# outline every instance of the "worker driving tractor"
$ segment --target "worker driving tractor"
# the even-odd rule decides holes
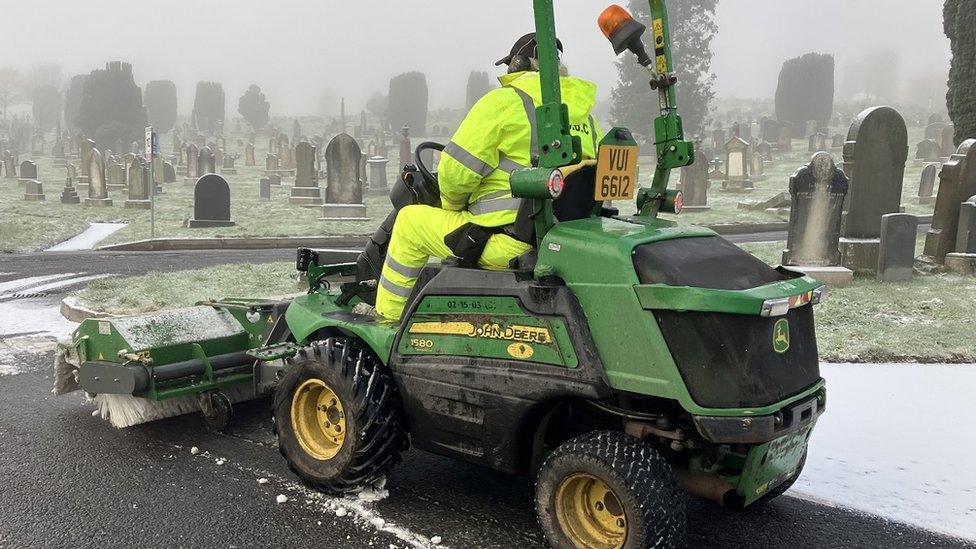
[[[542,103],[537,44],[534,32],[518,39],[507,56],[495,63],[508,66],[507,74],[499,78],[502,87],[489,92],[474,105],[444,149],[438,167],[441,208],[425,205],[407,205],[398,214],[377,289],[376,310],[385,319],[399,320],[418,276],[430,257],[455,258],[464,264],[490,269],[507,269],[513,259],[532,249],[531,238],[517,233],[514,227],[521,200],[512,196],[509,179],[512,171],[534,165],[537,158],[536,107]],[[572,134],[581,137],[584,160],[596,158],[600,132],[591,112],[596,100],[596,84],[570,76],[560,62],[562,100],[568,106]],[[562,52],[562,44],[557,41],[557,48]]]

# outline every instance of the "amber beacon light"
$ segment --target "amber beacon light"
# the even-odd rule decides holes
[[[602,32],[612,44],[614,51],[618,55],[628,49],[638,57],[638,62],[645,67],[651,64],[652,60],[647,54],[643,44],[640,39],[646,28],[644,25],[635,20],[627,10],[618,5],[614,4],[603,10],[598,19],[598,24]]]

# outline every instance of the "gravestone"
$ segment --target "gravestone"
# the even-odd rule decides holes
[[[213,151],[213,156],[214,168],[213,173],[219,173],[223,174],[224,158],[224,154],[223,149],[219,148],[215,148],[211,147]]]
[[[359,172],[361,175],[361,183],[364,189],[369,187],[368,175],[367,170],[369,157],[365,153],[361,153],[360,160]],[[431,168],[435,170],[437,168]]]
[[[213,151],[209,146],[205,146],[199,150],[198,166],[197,164],[199,176],[216,173],[216,168],[215,157]]]
[[[959,221],[959,205],[969,197],[976,194],[976,146],[976,139],[969,139],[960,144],[958,149],[942,167],[939,178],[939,187],[931,227],[927,232],[923,256],[918,258],[924,262],[943,264],[947,254],[955,250]]]
[[[723,173],[722,167],[724,163],[721,159],[716,159],[709,160],[709,170],[707,175],[708,181],[725,181],[726,177],[725,171]]]
[[[223,155],[221,173],[229,175],[236,175],[237,173],[236,167],[237,153],[233,154],[227,154]]]
[[[295,169],[293,153],[287,135],[283,133],[279,134],[277,148],[281,169],[288,171],[287,175],[292,175],[291,171]]]
[[[695,154],[695,160],[691,165],[680,168],[680,189],[682,193],[682,213],[692,213],[710,210],[707,200],[707,195],[709,186],[708,175],[709,160],[707,154],[700,152]]]
[[[942,138],[943,134],[943,130],[946,126],[946,124],[939,122],[935,122],[927,125],[925,129],[925,133],[924,135],[925,139],[930,139],[935,141],[941,145]]]
[[[15,158],[9,150],[5,150],[3,154],[3,164],[5,176],[7,178],[17,178],[17,163]]]
[[[280,175],[279,164],[279,159],[277,155],[270,153],[266,155],[266,175],[276,174]]]
[[[124,203],[124,208],[145,209],[150,209],[150,192],[149,171],[147,166],[138,158],[133,158],[127,167],[128,193],[127,199]]]
[[[855,119],[849,131],[843,154],[844,162],[843,168],[850,181],[850,190],[845,204],[847,213],[845,217],[840,244],[843,265],[851,269],[857,274],[874,274],[877,270],[880,241],[881,217],[886,214],[900,212],[902,185],[908,152],[907,127],[901,115],[891,107],[874,107],[861,112]]]
[[[805,137],[809,138],[818,132],[819,126],[817,120],[808,120],[805,124],[804,138]],[[813,152],[818,152],[816,151],[810,151]]]
[[[768,143],[778,142],[780,134],[780,125],[778,121],[772,119],[764,118],[760,123],[760,138],[764,141]]]
[[[761,157],[764,161],[773,162],[773,147],[770,143],[765,141],[761,141],[756,147],[756,151],[757,155]]]
[[[740,125],[738,138],[739,137],[746,141],[751,143],[753,138],[753,133],[751,124],[746,124]]]
[[[127,171],[121,164],[115,163],[110,163],[106,165],[106,174],[105,172],[106,184],[110,192],[124,189],[126,185],[127,175]]]
[[[781,152],[788,152],[792,151],[793,125],[789,122],[782,122],[779,127],[779,135],[777,139],[777,150]]]
[[[66,176],[68,181],[73,183],[78,177],[77,174],[77,170],[76,166],[72,163],[68,163],[66,166]]]
[[[164,168],[165,160],[160,156],[155,156],[152,161],[152,174],[153,182],[155,185],[155,192],[158,193],[162,192],[162,184],[165,183],[165,166]]]
[[[261,178],[259,185],[259,198],[262,200],[271,200],[271,182],[270,178]]]
[[[108,194],[108,190],[104,175],[104,166],[100,151],[96,148],[92,148],[89,157],[88,196],[85,202],[86,206],[101,207],[105,207],[112,206],[113,203]]]
[[[81,173],[77,180],[79,184],[87,185],[89,182],[91,162],[91,158],[92,152],[95,147],[95,143],[92,139],[82,138],[80,145],[80,159]]]
[[[717,150],[721,148],[726,145],[726,134],[724,129],[720,128],[712,129],[711,135],[712,147]]]
[[[845,141],[845,137],[841,134],[834,134],[831,139],[831,149],[843,148]]]
[[[273,187],[280,187],[282,179],[280,174],[272,174],[268,176],[268,177]]]
[[[782,264],[794,267],[810,276],[833,286],[843,287],[852,283],[853,271],[839,266],[841,257],[838,245],[840,237],[844,201],[849,189],[849,181],[844,172],[836,167],[833,159],[827,152],[817,152],[809,163],[801,168],[790,178],[789,187],[791,206],[788,233],[787,248],[783,253]]]
[[[316,147],[306,140],[298,143],[295,150],[296,160],[296,172],[295,181],[288,203],[309,206],[322,204],[321,189],[318,184],[318,174],[315,168]]]
[[[172,183],[176,181],[176,172],[175,168],[172,163],[168,162],[163,162],[163,179],[164,183]]]
[[[345,133],[341,133],[332,139],[328,145],[325,154],[327,165],[327,182],[325,202],[322,206],[321,220],[366,220],[366,207],[363,201],[363,189],[360,168],[361,151],[355,139]]]
[[[388,159],[380,156],[373,156],[368,161],[368,166],[370,171],[368,188],[371,194],[385,194],[389,193],[387,171]]]
[[[956,149],[954,142],[954,134],[955,130],[953,125],[948,125],[942,130],[942,134],[940,142],[941,146],[941,157],[947,158],[953,155]]]
[[[235,222],[230,218],[230,189],[226,180],[218,174],[209,173],[200,177],[194,188],[194,214],[193,219],[189,220],[189,227],[196,228],[234,226]]]
[[[410,129],[405,124],[401,129],[401,134],[399,142],[399,163],[401,168],[404,166],[413,164],[413,154],[409,134]]]
[[[959,221],[956,242],[955,251],[947,254],[945,260],[946,269],[950,272],[970,276],[976,276],[976,196],[972,196],[960,205],[959,214]]]
[[[765,181],[766,178],[764,173],[765,167],[765,162],[762,156],[757,153],[753,153],[750,157],[750,176],[753,183],[758,182]]]
[[[35,179],[26,181],[24,199],[26,201],[45,201],[45,197],[41,183]]]
[[[29,181],[38,179],[37,172],[37,166],[32,160],[26,160],[20,163],[19,174],[19,182],[24,185]]]
[[[726,178],[722,185],[722,190],[728,192],[751,192],[754,186],[750,178],[748,156],[748,150],[749,146],[747,142],[737,137],[733,137],[724,144],[725,152]]]
[[[923,205],[931,204],[935,201],[933,194],[935,181],[938,174],[938,164],[934,163],[928,163],[923,169],[921,173],[918,194],[917,192],[918,204]]]
[[[251,167],[256,165],[255,156],[254,145],[251,143],[247,143],[244,148],[245,162],[245,166]]]
[[[80,204],[80,198],[76,189],[73,185],[71,177],[66,177],[66,183],[61,193],[60,202],[63,204]]]
[[[881,226],[880,246],[876,278],[877,282],[903,282],[912,280],[919,217],[901,212],[882,215]]]
[[[808,141],[808,152],[813,153],[827,150],[826,149],[826,137],[823,133],[815,132],[809,136]]]
[[[186,159],[186,174],[184,178],[184,184],[196,184],[200,176],[199,159],[200,151],[198,147],[195,143],[191,142],[186,145],[184,154]]]
[[[931,139],[925,139],[917,144],[915,159],[922,162],[940,162],[942,152],[938,142]]]

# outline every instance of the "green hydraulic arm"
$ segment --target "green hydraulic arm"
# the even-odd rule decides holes
[[[669,21],[665,0],[649,0],[652,23],[652,36],[654,52],[654,63],[643,64],[652,74],[649,86],[658,92],[660,114],[654,121],[655,142],[657,161],[651,187],[639,189],[636,199],[638,211],[638,215],[653,217],[664,207],[670,208],[677,194],[667,189],[671,170],[692,164],[694,160],[694,147],[692,142],[685,141],[681,118],[678,114],[675,87],[677,80],[673,67]]]
[[[667,189],[671,170],[689,165],[695,160],[693,143],[684,140],[681,118],[678,114],[675,93],[676,78],[673,71],[667,10],[664,0],[649,0],[652,20],[652,33],[654,44],[654,58],[648,56],[640,39],[645,27],[635,22],[627,14],[628,24],[623,26],[625,36],[610,37],[618,53],[628,48],[637,55],[639,62],[651,72],[650,87],[658,92],[660,113],[654,122],[657,162],[651,188],[640,188],[636,196],[638,216],[655,217],[660,210],[674,210],[678,193]],[[568,107],[562,102],[561,95],[553,0],[534,0],[534,11],[542,96],[542,104],[537,109],[537,140],[539,144],[537,168],[514,173],[512,177],[513,189],[538,188],[553,169],[578,163],[582,160],[582,146],[580,138],[571,134]],[[554,222],[551,201],[539,196],[536,200],[534,221],[538,246]],[[626,14],[621,8],[612,7]]]

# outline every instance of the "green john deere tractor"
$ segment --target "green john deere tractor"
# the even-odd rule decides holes
[[[657,163],[651,187],[636,189],[637,144],[628,129],[612,128],[601,142],[597,161],[582,161],[579,138],[570,135],[567,111],[560,98],[552,0],[534,0],[544,103],[537,109],[538,164],[512,175],[512,194],[524,199],[519,221],[531,224],[538,246],[504,271],[487,271],[440,263],[424,268],[399,325],[358,313],[357,304],[374,299],[376,281],[396,212],[381,225],[356,263],[329,263],[318,250],[299,249],[297,267],[308,277],[309,292],[286,303],[236,299],[158,315],[84,321],[59,360],[58,391],[82,389],[95,397],[103,414],[119,426],[200,409],[212,429],[226,425],[233,401],[271,394],[279,448],[296,476],[328,493],[354,493],[389,474],[409,445],[509,473],[537,473],[536,505],[541,526],[553,546],[599,548],[678,545],[684,536],[686,492],[727,505],[746,506],[782,495],[801,473],[811,432],[825,405],[824,379],[820,378],[812,308],[823,296],[824,286],[799,272],[769,267],[712,232],[657,218],[660,211],[680,211],[681,194],[666,188],[671,170],[694,162],[677,113],[664,0],[651,0],[653,56],[647,54],[640,40],[645,27],[616,5],[602,13],[599,24],[618,54],[629,49],[648,70],[662,110],[654,125]],[[438,203],[436,176],[423,163],[405,169],[391,196],[395,204]],[[621,217],[610,201],[636,198],[637,215]]]

